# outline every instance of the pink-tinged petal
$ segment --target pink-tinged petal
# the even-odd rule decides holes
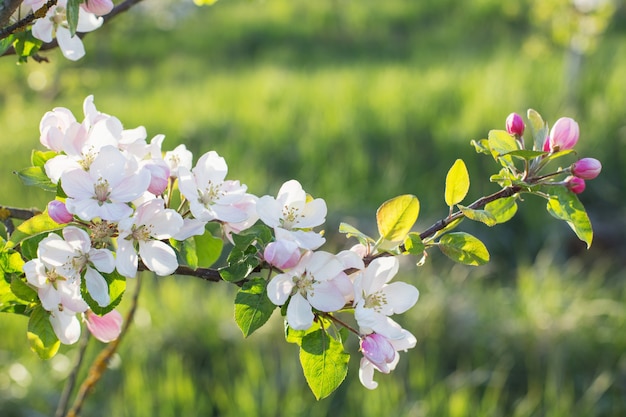
[[[572,176],[568,179],[566,184],[567,188],[573,192],[573,193],[578,194],[582,193],[585,189],[586,187],[586,183],[584,179],[577,177]]]
[[[118,338],[122,329],[123,319],[120,313],[116,310],[113,310],[101,317],[90,311],[86,311],[86,323],[89,330],[95,338],[105,343],[108,343]]]
[[[282,240],[277,240],[279,241],[272,242],[267,245],[264,251],[264,260],[273,266],[282,270],[290,269],[297,265],[301,256],[301,251],[295,242]]]
[[[294,284],[293,279],[293,275],[286,273],[276,275],[276,276],[271,279],[267,286],[267,294],[270,301],[276,305],[283,305],[287,300],[291,294]]]
[[[56,38],[58,42],[60,48],[64,56],[68,59],[74,61],[78,60],[85,55],[85,51],[84,46],[80,37],[76,36],[72,37],[68,29],[62,26],[57,26],[56,33]]]
[[[307,294],[308,301],[315,309],[326,312],[339,311],[345,304],[345,299],[343,294],[332,282],[329,281],[325,282],[313,283],[314,290]]]
[[[317,281],[326,281],[334,278],[342,272],[344,268],[334,254],[323,251],[319,251],[313,253],[313,254],[306,263],[306,269],[314,276]]]
[[[166,276],[171,274],[178,268],[178,264],[175,252],[170,246],[163,242],[154,240],[152,241],[139,242],[139,253],[144,264],[152,271],[161,276]]]
[[[366,269],[363,275],[361,285],[362,290],[367,294],[373,294],[382,288],[384,284],[393,278],[399,269],[399,264],[397,258],[393,257],[385,257],[383,258],[378,258],[371,262],[370,264]]]
[[[179,176],[179,168],[183,167],[190,171],[192,167],[193,154],[187,150],[186,146],[181,144],[176,147],[173,151],[166,151],[164,159],[170,168],[171,176],[175,178]]]
[[[51,233],[39,243],[38,250],[38,255],[42,262],[54,267],[61,267],[67,263],[71,258],[75,256],[75,253],[72,247],[59,236],[55,234]]]
[[[35,38],[47,43],[51,42],[53,38],[52,34],[53,30],[53,23],[46,15],[46,18],[37,19],[31,28],[32,34]]]
[[[361,358],[359,370],[359,379],[363,386],[368,389],[372,390],[377,388],[378,383],[373,380],[374,374],[374,365],[365,358]]]
[[[586,180],[590,180],[596,178],[600,174],[602,167],[600,161],[594,158],[583,158],[578,161],[574,163],[571,167],[572,174],[577,177]]]
[[[116,187],[119,184],[125,181],[128,176],[125,170],[128,160],[121,151],[114,146],[110,145],[102,146],[98,154],[90,166],[89,171],[93,182],[97,181],[100,178],[106,179],[112,187]],[[103,123],[105,122],[100,122],[99,125]]]
[[[325,201],[322,199],[318,198],[305,204],[304,208],[300,214],[304,217],[299,218],[294,227],[301,228],[310,228],[321,225],[325,222],[325,218],[327,213],[327,207]]]
[[[126,239],[118,238],[118,247],[116,253],[116,270],[122,275],[128,278],[133,278],[137,275],[138,261],[138,256],[136,251],[132,242]]]
[[[60,342],[64,344],[73,344],[77,342],[80,336],[81,330],[80,323],[76,316],[76,313],[72,312],[58,311],[58,310],[51,313],[50,320],[54,331]]]
[[[280,220],[282,217],[282,209],[280,205],[273,197],[269,196],[263,196],[257,201],[256,208],[257,213],[262,222],[268,226],[272,228],[280,226]]]
[[[87,289],[91,297],[97,302],[99,306],[104,307],[110,304],[110,299],[108,285],[106,281],[102,275],[97,271],[91,267],[87,267],[84,277]]]
[[[71,158],[66,155],[57,155],[57,156],[49,160],[45,163],[44,167],[46,174],[51,181],[56,184],[58,183],[64,173],[70,171],[74,170],[78,170],[83,171],[82,168],[77,161]],[[91,184],[89,191],[93,194],[93,183],[87,172],[85,176]]]
[[[104,20],[100,17],[98,17],[93,13],[88,12],[82,8],[79,8],[79,17],[77,27],[77,32],[90,32],[97,29],[102,25]]]
[[[380,292],[383,294],[387,304],[381,305],[382,309],[381,312],[386,315],[398,314],[402,314],[415,305],[419,297],[419,291],[412,285],[402,282],[395,282],[385,286]]]
[[[67,209],[64,202],[57,200],[53,200],[48,203],[47,208],[50,218],[59,224],[66,224],[73,220],[73,216]]]
[[[287,322],[290,327],[295,330],[306,330],[310,328],[313,322],[314,317],[310,303],[297,292],[291,299],[287,308]]]
[[[397,353],[392,344],[383,336],[379,334],[373,333],[361,338],[360,347],[363,354],[381,373],[388,373],[391,371],[389,364],[393,362]]]
[[[562,117],[556,121],[549,134],[549,150],[560,151],[571,149],[575,146],[579,138],[579,126],[576,121],[568,117]]]
[[[114,6],[113,2],[110,0],[86,0],[85,2],[80,4],[80,5],[85,11],[93,14],[97,16],[103,16],[111,12]]]
[[[170,173],[169,168],[163,160],[153,160],[143,166],[147,169],[150,174],[150,182],[148,187],[148,191],[155,195],[159,195],[163,193],[166,189],[168,185]]]
[[[353,283],[350,279],[345,273],[341,273],[336,277],[332,280],[332,282],[342,294],[344,298],[344,303],[351,303],[354,299],[354,287]]]
[[[243,210],[235,206],[230,205],[226,206],[215,204],[210,206],[209,211],[212,211],[215,219],[225,222],[232,223],[237,223],[245,221],[248,217],[247,213]]]
[[[89,259],[93,264],[97,270],[106,273],[111,273],[115,268],[115,259],[111,251],[107,249],[91,249],[89,253]]]
[[[506,130],[509,134],[521,136],[524,134],[525,126],[522,118],[519,114],[515,113],[511,113],[506,120]]]

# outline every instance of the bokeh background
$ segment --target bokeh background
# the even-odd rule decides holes
[[[28,166],[30,150],[39,148],[38,122],[45,112],[57,106],[68,107],[80,118],[83,98],[93,93],[98,110],[118,116],[127,128],[145,125],[150,135],[166,134],[165,149],[184,143],[197,155],[214,149],[229,161],[230,178],[242,180],[256,195],[275,194],[281,183],[296,177],[311,194],[326,199],[330,211],[326,228],[330,248],[337,249],[353,244],[334,232],[342,220],[369,231],[375,228],[374,211],[382,201],[404,192],[419,196],[422,209],[416,230],[423,230],[448,212],[443,199],[443,178],[455,159],[464,158],[472,180],[468,201],[498,190],[487,178],[499,168],[486,157],[475,154],[469,140],[484,138],[490,129],[502,129],[508,113],[534,108],[550,122],[566,115],[580,122],[579,155],[600,158],[605,169],[580,197],[590,214],[596,233],[593,247],[587,251],[568,227],[547,215],[544,202],[528,196],[511,222],[491,228],[467,223],[461,226],[486,242],[493,262],[481,268],[458,266],[434,251],[421,269],[406,263],[402,278],[420,288],[422,298],[401,321],[418,339],[417,347],[405,355],[392,375],[376,375],[380,387],[371,393],[359,384],[356,341],[347,379],[337,392],[318,403],[308,389],[299,367],[297,347],[283,342],[281,318],[276,313],[268,326],[244,341],[232,318],[235,287],[183,277],[159,278],[145,274],[136,322],[84,409],[85,416],[437,416],[625,416],[626,408],[625,176],[626,164],[626,9],[623,1],[599,0],[384,0],[225,0],[201,9],[189,1],[148,0],[84,39],[88,55],[78,63],[67,62],[58,51],[45,54],[50,63],[17,65],[13,57],[0,58],[0,204],[42,208],[51,196],[22,186],[12,171]],[[78,349],[68,345],[52,360],[43,363],[26,346],[26,318],[3,315],[0,327],[0,416],[51,416]],[[92,358],[103,346],[92,340],[87,355]]]

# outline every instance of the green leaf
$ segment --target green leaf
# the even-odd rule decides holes
[[[107,306],[101,307],[90,295],[87,290],[84,275],[81,281],[81,294],[83,298],[87,303],[92,311],[96,314],[101,316],[111,311],[121,303],[126,287],[126,278],[118,273],[116,269],[111,273],[100,273],[106,281],[109,288],[110,304]]]
[[[402,195],[387,201],[381,205],[377,211],[376,216],[379,234],[382,238],[389,241],[395,242],[404,240],[404,239],[413,226],[418,217],[420,208],[419,201],[414,195]]]
[[[24,262],[21,256],[17,251],[10,250],[0,252],[0,269],[5,273],[9,274],[13,274],[17,273],[21,274]]]
[[[57,223],[51,219],[47,212],[45,212],[34,216],[18,225],[5,246],[7,248],[12,248],[18,245],[22,241],[27,238],[38,235],[42,233],[48,232],[60,229],[66,226]]]
[[[494,159],[499,160],[503,166],[512,166],[513,164],[511,157],[505,154],[519,149],[516,141],[508,132],[501,130],[491,130],[488,135],[488,142]]]
[[[18,62],[26,62],[28,57],[36,54],[39,50],[43,42],[33,36],[31,31],[25,31],[14,34],[15,40],[13,44],[15,50],[18,57]]]
[[[1,56],[11,47],[15,40],[14,35],[9,35],[9,36],[5,38],[0,40],[0,56]]]
[[[235,321],[245,337],[247,337],[266,323],[271,316],[276,307],[269,299],[266,292],[267,280],[258,277],[252,279],[244,284],[237,294],[235,300]]]
[[[490,176],[490,182],[498,183],[502,187],[507,187],[512,185],[513,181],[518,180],[507,168],[503,168],[498,172],[500,173]]]
[[[29,260],[36,258],[37,256],[38,244],[47,236],[46,232],[38,235],[25,239],[20,243],[20,248],[22,256]]]
[[[229,282],[237,282],[246,278],[260,263],[260,262],[257,256],[257,248],[251,245],[244,250],[237,247],[233,247],[228,257],[228,266],[224,267],[219,270],[222,279]]]
[[[53,192],[57,190],[57,185],[53,183],[46,174],[44,168],[40,166],[32,166],[34,167],[29,167],[16,172],[18,176],[23,183],[28,186],[36,186],[43,189],[43,190]]]
[[[339,233],[346,234],[346,238],[355,237],[359,240],[359,242],[365,245],[369,242],[373,243],[375,240],[360,231],[354,227],[346,223],[342,222],[339,227]]]
[[[287,321],[285,321],[285,340],[289,343],[293,343],[299,346],[302,344],[302,340],[307,334],[312,333],[320,329],[321,329],[321,324],[319,317],[315,320],[310,328],[306,330],[295,330],[288,326]],[[286,303],[283,305],[285,306],[288,304]]]
[[[322,328],[304,336],[300,348],[300,360],[307,383],[315,396],[318,400],[326,397],[332,393],[343,381],[346,377],[348,368],[349,354],[344,351],[343,345],[328,335]]]
[[[55,355],[59,349],[60,343],[53,329],[49,318],[50,314],[40,305],[33,310],[29,320],[27,337],[31,348],[34,352],[38,354],[41,359],[49,359]]]
[[[9,283],[5,280],[3,276],[0,276],[0,312],[9,313],[21,314],[26,315],[26,311],[28,303],[21,300],[14,294]],[[0,275],[4,275],[1,271]]]
[[[504,155],[514,156],[524,160],[530,161],[531,160],[548,154],[547,152],[531,150],[516,150],[507,153]]]
[[[491,155],[491,151],[489,147],[489,143],[487,139],[481,139],[477,141],[473,140],[470,142],[472,146],[474,146],[476,152],[479,153],[488,154],[486,155]]]
[[[206,232],[202,235],[194,236],[195,248],[197,259],[197,267],[208,268],[214,264],[219,258],[221,254],[223,246],[223,240],[214,236],[208,232]]]
[[[27,284],[24,280],[20,278],[14,277],[11,281],[11,285],[10,285],[12,293],[19,299],[26,302],[36,302],[38,299],[38,295],[36,291]]]
[[[80,3],[84,0],[67,0],[67,9],[66,16],[69,27],[70,35],[73,38],[76,34],[77,27],[79,15],[79,11]]]
[[[527,110],[527,117],[534,144],[533,149],[539,151],[543,149],[543,145],[548,136],[549,129],[547,123],[544,121],[539,113],[532,109]]]
[[[448,206],[453,206],[461,202],[467,194],[470,184],[469,174],[465,164],[462,159],[457,159],[446,175],[445,190],[445,201]]]
[[[468,265],[476,266],[486,264],[489,260],[489,252],[483,243],[475,237],[465,232],[454,232],[442,236],[438,245],[442,252],[451,259],[457,262]]]
[[[404,247],[406,253],[414,255],[422,255],[425,249],[425,246],[419,234],[419,233],[413,232],[409,233],[404,241]]]
[[[547,204],[547,211],[552,215],[558,219],[566,221],[570,227],[575,233],[579,239],[587,244],[587,249],[591,246],[593,238],[593,232],[591,223],[584,207],[576,195],[564,186],[544,187],[544,189],[549,192],[550,198]]]
[[[457,205],[466,218],[475,221],[481,222],[489,226],[493,226],[498,223],[495,218],[492,214],[485,210],[478,210],[467,207],[461,205]]]
[[[511,197],[503,198],[493,201],[489,203],[485,206],[485,210],[491,214],[495,219],[498,224],[503,223],[511,219],[516,213],[518,208],[516,200],[517,199],[516,195]]]
[[[58,153],[54,151],[45,151],[33,150],[31,154],[31,162],[34,167],[39,167],[43,168],[46,162],[51,159],[58,155]]]
[[[242,249],[246,249],[248,246],[252,245],[257,241],[260,245],[264,245],[268,243],[273,240],[272,230],[268,226],[259,223],[237,234],[232,234],[233,241],[235,246]]]

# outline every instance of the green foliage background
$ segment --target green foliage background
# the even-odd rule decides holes
[[[456,158],[464,158],[472,179],[468,201],[497,189],[486,180],[498,167],[472,151],[468,141],[485,137],[490,128],[503,128],[506,115],[533,107],[551,122],[564,115],[576,118],[581,125],[580,154],[601,159],[605,169],[581,196],[597,231],[593,248],[586,252],[568,228],[545,213],[545,202],[527,199],[511,223],[493,228],[467,224],[465,228],[485,241],[492,254],[492,264],[478,268],[457,266],[435,253],[420,270],[407,266],[404,278],[420,288],[422,298],[402,323],[418,337],[418,346],[405,356],[391,376],[376,375],[380,388],[370,393],[359,385],[357,353],[351,361],[347,382],[327,400],[316,403],[301,374],[295,346],[282,342],[282,323],[277,314],[261,332],[244,341],[232,318],[234,287],[181,277],[157,278],[146,274],[137,323],[84,412],[90,416],[259,416],[388,415],[411,416],[623,416],[626,412],[626,313],[623,281],[626,143],[626,12],[621,2],[604,36],[584,57],[577,82],[568,84],[568,55],[543,21],[536,18],[538,2],[468,1],[278,0],[258,1],[224,0],[209,8],[197,8],[190,3],[147,0],[138,8],[85,38],[87,56],[77,63],[66,62],[58,51],[47,55],[52,63],[16,66],[11,57],[0,60],[0,193],[2,205],[43,207],[49,197],[39,190],[24,188],[10,172],[27,166],[30,149],[39,148],[37,125],[43,113],[57,106],[70,107],[80,119],[83,97],[94,93],[97,109],[118,116],[128,128],[145,125],[150,135],[166,134],[166,150],[185,142],[197,156],[213,148],[228,160],[230,173],[257,194],[275,193],[282,182],[296,177],[311,194],[326,199],[330,212],[327,229],[331,246],[342,247],[350,243],[331,232],[344,220],[364,230],[375,228],[374,213],[380,203],[398,194],[413,193],[421,199],[421,229],[447,214],[443,193],[445,174]],[[2,316],[0,351],[0,414],[8,416],[51,415],[76,349],[68,346],[53,361],[41,362],[27,349],[25,318]],[[93,341],[90,356],[100,347]]]

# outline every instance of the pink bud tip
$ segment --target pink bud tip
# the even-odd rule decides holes
[[[396,354],[396,351],[392,344],[383,336],[376,333],[372,333],[362,338],[360,344],[361,350],[365,358],[371,362],[380,372],[387,373],[391,371],[389,364],[393,362]]]
[[[87,319],[86,323],[89,330],[95,338],[105,343],[108,343],[118,338],[121,332],[123,320],[122,316],[117,310],[113,310],[103,316],[99,316],[90,310],[88,310],[86,314]]]
[[[506,130],[509,134],[521,136],[523,135],[525,127],[522,117],[516,113],[511,113],[506,120]]]
[[[544,145],[544,151],[559,151],[573,149],[579,138],[579,127],[576,121],[568,117],[564,117],[559,119],[558,119],[550,131],[548,139]]]
[[[58,224],[66,224],[73,220],[73,215],[68,211],[65,205],[62,201],[57,200],[53,200],[49,202],[47,207],[49,216]]]
[[[111,12],[114,7],[113,1],[109,0],[87,0],[79,5],[84,9],[84,10],[97,16],[103,16]]]
[[[264,258],[266,262],[282,270],[293,268],[299,261],[301,256],[301,251],[297,244],[294,242],[286,240],[279,240],[269,243],[266,247],[264,253]]]
[[[586,187],[585,180],[581,178],[577,177],[571,177],[567,183],[567,187],[573,192],[576,194],[580,194],[584,191]]]
[[[600,161],[594,158],[584,158],[572,164],[571,171],[573,175],[579,178],[586,180],[590,180],[596,178],[600,174],[602,167]]]

